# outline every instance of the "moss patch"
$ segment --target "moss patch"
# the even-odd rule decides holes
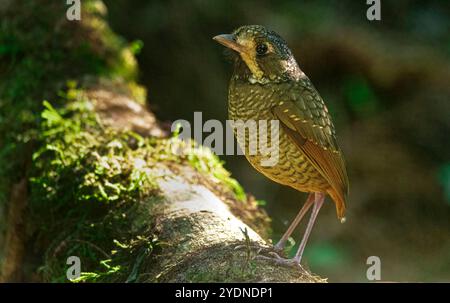
[[[130,82],[131,91],[136,92],[137,99],[142,100],[146,97],[142,89],[133,82],[137,73],[136,62],[133,55],[139,48],[134,44],[129,45],[110,30],[103,18],[102,13],[104,11],[102,1],[83,1],[83,22],[81,27],[65,19],[66,7],[62,1],[27,1],[10,4],[9,8],[3,12],[0,22],[0,152],[0,203],[4,204],[8,198],[10,185],[23,177],[29,162],[30,151],[34,146],[42,108],[42,100],[53,98],[69,79],[76,79],[82,76],[91,75],[113,78],[120,78]]]
[[[78,256],[83,261],[82,267],[87,273],[82,276],[85,281],[128,279],[122,275],[129,275],[135,261],[133,254],[140,256],[150,254],[156,242],[156,238],[152,235],[151,221],[145,210],[158,198],[158,187],[152,171],[157,162],[149,158],[153,148],[148,141],[131,132],[120,133],[108,128],[104,128],[93,110],[93,105],[85,96],[82,90],[75,88],[74,83],[69,83],[69,89],[60,94],[66,107],[57,110],[48,102],[44,102],[45,110],[41,113],[43,118],[39,132],[39,141],[43,146],[33,155],[32,194],[30,208],[36,222],[40,222],[37,245],[46,250],[44,265],[41,269],[46,280],[65,281],[65,262],[68,256]]]
[[[39,128],[42,120],[41,113],[44,108],[42,100],[56,100],[57,94],[70,79],[89,79],[89,77],[104,77],[110,79],[122,79],[136,99],[143,102],[145,98],[145,90],[134,82],[137,72],[137,66],[133,54],[139,50],[139,44],[129,44],[112,32],[104,19],[104,7],[102,1],[92,0],[83,1],[82,12],[83,22],[69,22],[65,16],[67,6],[64,1],[42,0],[44,1],[12,1],[2,8],[0,23],[0,222],[6,222],[4,215],[8,208],[8,201],[12,185],[29,176],[29,172],[33,162],[32,155],[39,146]],[[62,98],[52,104],[58,108],[63,107],[68,98]],[[6,230],[5,224],[0,224],[0,243]],[[3,261],[2,256],[3,252],[0,248],[0,266]]]

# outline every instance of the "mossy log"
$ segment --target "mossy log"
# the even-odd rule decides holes
[[[191,142],[185,142],[163,130],[145,104],[145,90],[135,83],[137,68],[133,54],[139,46],[126,43],[111,31],[104,20],[105,8],[101,1],[83,1],[81,22],[69,22],[65,17],[66,7],[59,2],[41,0],[19,4],[10,1],[0,8],[2,14],[0,40],[2,47],[0,75],[1,117],[2,151],[0,155],[2,190],[0,205],[0,279],[4,281],[46,281],[65,282],[68,256],[78,256],[81,261],[81,275],[76,282],[176,282],[247,281],[318,282],[323,281],[300,267],[286,267],[256,257],[269,251],[269,219],[252,196],[245,193],[236,180],[232,179],[214,153]],[[30,23],[31,14],[37,17],[35,25]]]

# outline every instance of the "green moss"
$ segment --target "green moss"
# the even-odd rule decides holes
[[[92,127],[92,119],[77,124],[59,116],[66,117],[65,112],[59,113],[42,100],[56,100],[58,93],[70,79],[88,79],[89,75],[111,79],[122,79],[136,98],[141,101],[145,99],[145,90],[134,83],[137,73],[137,66],[133,54],[139,50],[139,43],[129,44],[112,32],[104,19],[105,8],[101,1],[93,0],[83,1],[82,22],[69,22],[65,17],[67,6],[64,1],[43,0],[45,1],[15,1],[10,4],[8,10],[4,11],[0,20],[0,207],[7,204],[11,185],[29,176],[29,169],[33,161],[32,154],[39,159],[39,153],[48,153],[52,150],[60,156],[54,158],[52,165],[61,167],[61,171],[48,172],[46,176],[33,180],[41,183],[41,192],[31,192],[32,197],[42,194],[41,204],[47,196],[49,205],[58,194],[49,182],[58,178],[62,180],[71,178],[72,172],[62,169],[63,165],[76,168],[75,163],[87,155],[89,148],[80,148],[78,156],[73,149],[67,151],[61,148],[79,139],[91,148],[93,144],[99,144],[88,132],[82,131],[83,127]],[[117,185],[120,178],[117,171],[104,171],[101,177],[102,165],[115,165],[110,161],[119,161],[115,154],[122,152],[119,147],[112,147],[107,150],[112,154],[101,154],[94,175],[78,175],[76,170],[73,175],[76,179],[76,183],[85,185],[70,190],[76,190],[80,199],[88,200],[95,197],[105,202],[112,201],[137,190],[137,186],[145,180],[145,174],[136,168],[131,172],[129,183],[123,187]],[[65,140],[55,141],[35,153],[41,142],[39,131],[41,123],[47,123],[48,132],[54,132],[54,136],[66,136]],[[71,101],[76,90],[68,90],[67,95],[52,104],[57,108],[61,108]],[[86,103],[77,102],[70,106],[90,106]],[[88,115],[86,111],[78,111],[79,116]],[[58,201],[58,205],[62,208],[66,201]],[[4,231],[5,226],[0,223],[0,233]],[[64,195],[61,199],[68,199],[70,195]],[[51,140],[50,133],[44,140]],[[67,113],[74,113],[73,109],[68,109]],[[135,134],[126,134],[130,139]],[[55,223],[54,218],[47,224]],[[68,175],[55,176],[60,173]],[[40,113],[45,109],[44,116]]]
[[[56,91],[61,89],[68,80],[87,75],[92,75],[110,78],[120,78],[128,81],[132,92],[140,100],[145,99],[145,91],[133,82],[137,74],[137,66],[133,54],[138,48],[135,43],[130,45],[113,33],[107,25],[103,18],[104,7],[101,1],[83,1],[83,18],[82,25],[78,26],[64,18],[67,7],[64,2],[46,1],[28,1],[13,3],[0,20],[0,141],[0,203],[4,204],[8,198],[10,185],[24,177],[24,172],[35,144],[42,106],[42,100],[56,97]]]
[[[188,163],[198,171],[204,174],[208,174],[219,183],[225,184],[235,195],[235,198],[243,202],[247,201],[247,197],[245,191],[239,183],[238,181],[231,177],[231,173],[224,168],[224,162],[220,160],[220,158],[209,149],[192,143],[192,147],[187,155]]]
[[[151,252],[156,241],[151,232],[151,221],[146,211],[158,197],[158,190],[156,178],[152,173],[152,169],[156,162],[149,157],[154,151],[149,142],[133,132],[117,132],[102,126],[93,109],[93,105],[85,96],[82,90],[75,87],[75,83],[71,82],[68,89],[60,94],[65,107],[56,110],[48,101],[44,102],[45,109],[42,113],[42,119],[38,139],[42,147],[33,154],[33,168],[32,172],[30,208],[36,222],[41,222],[38,234],[42,242],[37,244],[46,249],[45,265],[41,269],[47,280],[65,281],[65,261],[69,255],[79,256],[82,261],[83,269],[86,273],[81,277],[86,281],[93,281],[109,279],[124,279],[124,275],[130,275],[130,267],[135,269],[133,254],[140,256]]]

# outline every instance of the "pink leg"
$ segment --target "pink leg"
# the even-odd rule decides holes
[[[278,251],[282,251],[283,250],[288,239],[304,216],[314,202],[314,197],[315,197],[314,193],[310,193],[305,203],[291,224],[282,237],[274,247],[274,249]]]
[[[315,199],[313,208],[310,219],[307,226],[305,233],[298,249],[296,254],[293,259],[292,259],[295,263],[300,264],[305,247],[313,226],[321,207],[323,204],[325,198],[325,194],[321,193],[315,193]]]

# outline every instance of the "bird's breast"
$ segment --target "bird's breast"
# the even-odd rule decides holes
[[[328,183],[306,158],[283,130],[280,125],[274,125],[269,122],[276,119],[272,112],[272,108],[281,101],[287,98],[287,91],[270,85],[253,84],[232,80],[230,85],[228,105],[229,119],[233,121],[237,121],[241,120],[245,122],[253,120],[256,125],[256,133],[234,131],[239,145],[244,152],[246,157],[253,167],[275,182],[290,186],[301,191],[323,191],[329,186]],[[267,134],[264,134],[268,148],[265,152],[273,155],[278,153],[278,158],[275,164],[270,166],[263,165],[263,160],[268,157],[261,154],[258,145],[262,137],[261,130],[258,123],[266,124]],[[250,146],[256,146],[258,151],[256,154],[250,154]]]
[[[229,105],[228,109],[229,113],[229,118],[232,120],[245,120],[252,119],[257,120],[274,118],[271,113],[271,109],[273,106],[272,101],[275,97],[275,92],[273,89],[256,84],[234,83],[236,84],[231,84],[229,92]]]

